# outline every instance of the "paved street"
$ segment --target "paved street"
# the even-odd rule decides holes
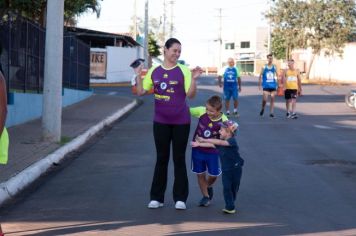
[[[143,104],[134,110],[80,150],[69,157],[50,173],[42,178],[21,195],[0,209],[0,222],[8,236],[28,235],[215,235],[356,235],[356,111],[345,106],[344,95],[351,87],[347,86],[335,86],[305,85],[303,96],[298,99],[297,110],[300,117],[296,120],[286,120],[285,115],[285,106],[283,97],[277,97],[276,110],[276,119],[269,118],[268,114],[261,118],[259,114],[261,97],[256,78],[243,78],[240,99],[240,131],[237,137],[241,154],[245,161],[240,191],[238,195],[237,215],[224,215],[221,211],[224,205],[222,193],[221,178],[216,182],[214,198],[211,205],[205,208],[197,206],[200,196],[195,175],[189,171],[190,193],[186,211],[175,211],[172,196],[172,181],[173,173],[171,160],[165,207],[155,210],[148,209],[149,193],[155,160],[155,151],[152,132],[153,100],[151,96],[142,97]],[[222,94],[213,78],[205,77],[200,80],[198,97],[189,102],[191,106],[204,105],[207,98],[213,94]],[[132,96],[125,87],[95,88],[96,93],[114,96]],[[187,168],[190,169],[190,146],[187,150]],[[193,119],[191,135],[194,131],[197,121]]]

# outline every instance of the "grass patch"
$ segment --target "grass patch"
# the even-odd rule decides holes
[[[62,146],[70,142],[72,139],[71,137],[63,136],[62,135],[60,142],[58,143]]]

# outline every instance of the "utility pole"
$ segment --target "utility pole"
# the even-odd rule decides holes
[[[145,19],[144,36],[144,57],[145,61],[144,64],[147,69],[148,67],[148,37],[148,20],[148,0],[146,0],[145,5]]]
[[[171,5],[171,18],[170,22],[171,20],[170,25],[170,36],[172,39],[173,35],[174,28],[173,19],[174,15],[173,12],[174,6],[173,8],[174,4],[174,0],[172,0],[169,2]]]
[[[218,60],[219,65],[218,69],[220,70],[222,67],[222,8],[219,8],[219,39],[218,37],[219,45],[219,62]]]
[[[134,40],[137,40],[137,0],[134,0],[134,10],[133,25],[134,23],[133,30],[133,36]]]
[[[162,42],[163,46],[166,40],[166,24],[167,18],[166,9],[167,11],[166,6],[166,0],[164,0],[163,5],[164,3],[163,18],[163,37]]]
[[[44,78],[43,99],[42,124],[42,133],[44,140],[56,142],[60,142],[61,136],[62,101],[62,79],[63,57],[63,39],[64,17],[64,0],[47,0],[47,13],[46,18],[47,25],[46,29],[45,52]]]
[[[271,20],[269,20],[268,27],[268,45],[267,54],[271,53],[271,36],[272,38],[271,34],[272,34]],[[272,1],[274,2],[274,0],[269,0],[268,0],[268,5],[269,9],[268,11],[270,15],[271,13]]]

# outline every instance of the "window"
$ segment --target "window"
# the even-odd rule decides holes
[[[235,48],[235,44],[233,43],[226,43],[225,45],[225,49],[228,50],[233,50]]]
[[[241,46],[239,47],[244,48],[250,48],[250,42],[248,41],[242,41],[241,44]]]

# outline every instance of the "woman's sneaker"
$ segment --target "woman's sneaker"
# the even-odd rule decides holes
[[[177,201],[175,205],[175,208],[178,210],[185,210],[186,208],[186,204],[182,201]]]
[[[223,212],[227,214],[235,214],[236,212],[236,210],[235,209],[231,210],[225,209],[226,208],[222,209]]]
[[[162,207],[163,207],[163,203],[159,202],[155,200],[151,200],[148,205],[148,208],[152,209],[156,209]]]

